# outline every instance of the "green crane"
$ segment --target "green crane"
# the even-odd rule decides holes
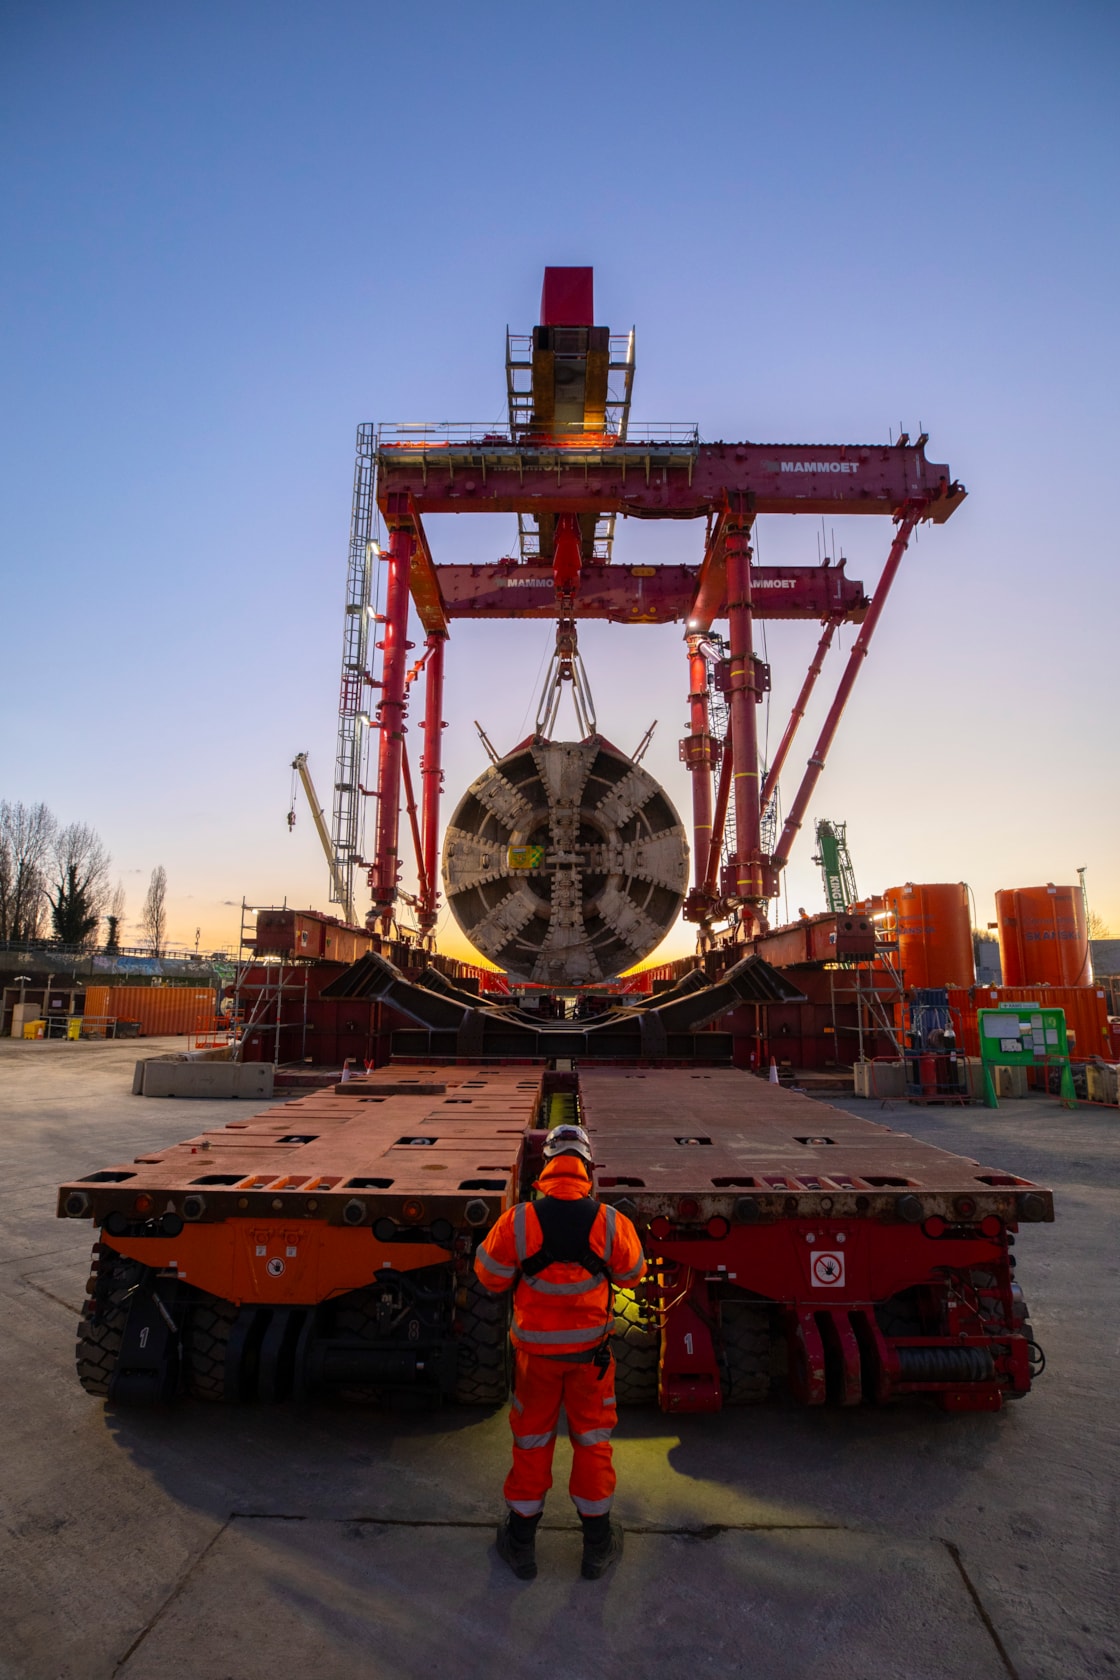
[[[854,871],[846,839],[846,824],[820,819],[816,824],[817,853],[812,859],[821,869],[827,905],[834,913],[842,913],[859,898]]]

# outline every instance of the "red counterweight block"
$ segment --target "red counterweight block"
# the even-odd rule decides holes
[[[545,267],[541,301],[540,326],[588,327],[594,324],[593,267]]]

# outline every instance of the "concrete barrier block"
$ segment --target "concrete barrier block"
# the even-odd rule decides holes
[[[140,1064],[143,1069],[143,1095],[147,1097],[224,1098],[245,1100],[267,1098],[273,1095],[275,1069],[271,1063],[204,1062],[151,1059]]]

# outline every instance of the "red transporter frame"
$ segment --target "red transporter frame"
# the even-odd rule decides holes
[[[950,1226],[943,1219],[937,1242],[921,1226],[893,1229],[889,1238],[863,1220],[787,1218],[779,1226],[729,1227],[724,1217],[692,1231],[662,1215],[651,1224],[650,1237],[657,1257],[643,1291],[663,1325],[659,1401],[663,1411],[722,1410],[719,1350],[722,1279],[732,1278],[780,1308],[789,1355],[788,1380],[792,1397],[804,1404],[882,1402],[908,1394],[925,1393],[946,1410],[1000,1410],[1006,1398],[1028,1393],[1031,1385],[1031,1346],[1018,1321],[1002,1221],[994,1220],[990,1237],[976,1224]],[[826,1264],[839,1249],[848,1270],[841,1299],[834,1305],[812,1295],[814,1257]],[[899,1335],[885,1335],[874,1306],[910,1290],[918,1291],[916,1320]],[[969,1364],[988,1380],[964,1380]]]
[[[920,521],[944,523],[966,495],[946,468],[925,461],[925,435],[912,444],[905,433],[892,445],[703,444],[682,428],[649,428],[641,441],[603,430],[602,403],[585,396],[584,424],[519,425],[512,411],[508,434],[468,426],[415,431],[361,427],[352,549],[369,536],[374,497],[390,533],[381,677],[363,676],[380,691],[376,847],[368,872],[373,917],[390,929],[400,870],[398,842],[402,782],[408,773],[405,745],[407,633],[410,595],[428,640],[422,816],[417,842],[420,928],[430,935],[438,908],[440,755],[444,645],[453,618],[601,618],[630,624],[686,621],[691,729],[681,751],[692,777],[694,884],[684,915],[701,924],[732,917],[740,940],[766,926],[765,906],[773,895],[912,532]],[[898,529],[873,600],[837,566],[770,568],[755,565],[750,540],[753,522],[762,513],[871,514],[891,517]],[[769,684],[769,672],[753,652],[754,624],[769,617],[823,621],[824,633],[765,780],[760,766],[756,707]],[[761,820],[838,623],[863,624],[773,855],[763,850]],[[538,524],[539,553],[482,567],[434,564],[423,522],[426,514],[513,513]],[[618,516],[707,520],[708,537],[700,565],[617,566],[597,534]],[[730,623],[729,728],[723,742],[710,735],[701,636],[725,615]],[[549,296],[590,297],[590,277],[564,292],[566,270],[547,270],[543,315],[551,320]],[[734,865],[720,880],[718,868],[724,825],[732,822]],[[593,348],[583,358],[587,390],[606,379]],[[722,758],[723,772],[713,812],[712,773]],[[575,328],[596,345],[607,329]],[[548,354],[534,350],[534,387]]]
[[[637,1222],[651,1266],[631,1308],[624,1311],[627,1342],[660,1331],[658,1392],[664,1411],[711,1412],[735,1401],[746,1376],[761,1400],[771,1380],[770,1350],[783,1347],[789,1389],[800,1403],[853,1405],[921,1392],[948,1410],[994,1410],[1031,1388],[1032,1360],[1040,1361],[1010,1252],[1019,1223],[1053,1220],[1051,1191],[883,1126],[726,1069],[633,1072],[585,1065],[579,1070],[581,1114],[596,1156],[596,1192]]]

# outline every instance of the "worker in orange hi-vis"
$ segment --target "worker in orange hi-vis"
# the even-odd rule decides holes
[[[545,1165],[536,1184],[541,1199],[516,1205],[502,1216],[477,1251],[474,1268],[481,1283],[496,1294],[514,1289],[512,1340],[515,1351],[514,1396],[510,1412],[514,1462],[503,1487],[508,1513],[498,1529],[497,1550],[520,1580],[536,1577],[535,1534],[552,1480],[552,1462],[561,1405],[565,1408],[573,1454],[569,1490],[583,1528],[582,1577],[598,1580],[622,1553],[622,1529],[610,1516],[616,1480],[610,1440],[617,1416],[610,1336],[613,1325],[613,1286],[631,1287],[644,1275],[645,1263],[638,1233],[626,1216],[592,1198],[592,1151],[587,1132],[576,1124],[553,1127],[544,1146]]]

